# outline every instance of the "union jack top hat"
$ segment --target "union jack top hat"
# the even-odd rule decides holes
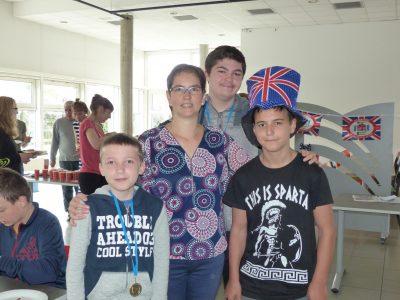
[[[249,110],[242,118],[242,127],[249,141],[254,145],[261,148],[253,132],[253,115],[256,108],[267,110],[275,107],[282,106],[289,110],[296,118],[297,124],[295,132],[306,123],[307,119],[297,110],[297,99],[300,83],[300,74],[294,70],[287,67],[273,66],[274,67],[264,68],[257,72],[246,81],[249,97]]]

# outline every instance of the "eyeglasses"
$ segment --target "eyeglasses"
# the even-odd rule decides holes
[[[179,95],[183,95],[187,92],[191,95],[198,95],[202,93],[203,91],[201,87],[199,86],[191,86],[189,87],[177,86],[171,88],[170,91]]]

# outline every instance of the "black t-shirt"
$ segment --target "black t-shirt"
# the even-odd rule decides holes
[[[20,156],[17,151],[16,145],[14,141],[10,136],[6,134],[4,130],[0,129],[0,167],[3,168],[10,168],[18,172],[19,173],[21,172],[22,164]]]
[[[312,279],[316,263],[316,243],[313,210],[318,206],[334,203],[326,176],[322,169],[317,164],[309,165],[302,161],[302,157],[299,153],[294,160],[284,167],[276,169],[267,168],[261,162],[259,156],[253,159],[238,170],[232,178],[223,199],[224,203],[232,207],[245,210],[247,215],[248,230],[245,251],[240,264],[240,279],[243,295],[255,299],[297,299],[306,296],[308,286]]]

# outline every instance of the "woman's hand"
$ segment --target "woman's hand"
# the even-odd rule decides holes
[[[80,193],[79,193],[70,201],[68,210],[70,215],[70,224],[73,226],[77,225],[75,221],[86,218],[89,212],[89,206],[83,202],[87,200],[87,195]]]
[[[33,157],[34,159],[34,154],[32,153],[20,152],[19,154],[21,158],[21,161],[25,164],[27,164]]]

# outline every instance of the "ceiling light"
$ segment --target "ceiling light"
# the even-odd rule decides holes
[[[347,9],[358,8],[362,8],[363,6],[361,2],[360,1],[356,1],[354,2],[347,2],[337,3],[333,3],[334,8],[338,10],[341,9]]]
[[[262,9],[256,9],[248,10],[249,13],[253,15],[268,14],[272,14],[275,12],[271,9],[269,8],[266,8]]]
[[[199,19],[192,15],[183,15],[181,16],[176,16],[172,17],[180,21],[194,20]]]
[[[59,22],[63,24],[68,24],[70,22],[63,20]]]

